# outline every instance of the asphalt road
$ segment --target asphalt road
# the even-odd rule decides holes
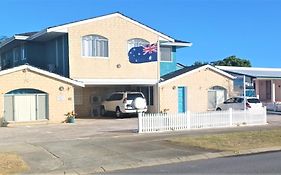
[[[107,174],[205,174],[203,175],[210,174],[281,174],[281,152],[271,152],[269,153],[264,153],[249,155],[231,157],[203,160],[187,162],[172,164],[155,166],[151,167],[146,167],[133,169],[129,169],[112,173]]]

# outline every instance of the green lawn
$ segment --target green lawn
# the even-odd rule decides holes
[[[183,136],[174,138],[169,140],[171,142],[177,144],[189,146],[198,147],[205,149],[210,149],[222,151],[236,151],[249,149],[260,148],[270,147],[277,146],[281,146],[281,128],[279,129],[265,130],[253,131],[249,131],[237,132],[221,134],[211,134],[200,136]]]

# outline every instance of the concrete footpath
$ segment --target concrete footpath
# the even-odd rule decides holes
[[[112,130],[108,131],[93,132],[89,129],[94,126],[90,124],[84,125],[59,125],[24,127],[7,128],[1,129],[0,144],[0,150],[3,152],[16,152],[25,160],[30,167],[30,171],[25,174],[86,174],[111,171],[115,170],[173,163],[184,161],[213,158],[227,156],[235,154],[244,154],[275,150],[281,150],[281,147],[268,148],[264,149],[245,150],[239,153],[227,152],[219,152],[215,150],[209,150],[172,144],[167,140],[174,137],[184,135],[199,135],[213,133],[256,130],[270,128],[279,128],[281,123],[278,115],[269,125],[263,126],[241,127],[206,130],[196,130],[180,132],[152,134],[138,134],[133,131],[129,133],[127,129],[113,132]],[[84,132],[76,131],[77,127],[81,127]]]

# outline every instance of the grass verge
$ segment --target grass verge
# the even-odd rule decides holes
[[[28,166],[26,164],[17,154],[13,153],[0,153],[0,175],[5,175],[9,174],[20,173],[28,170]]]
[[[281,129],[274,129],[270,130],[248,131],[228,133],[218,134],[211,134],[199,136],[183,136],[174,138],[169,140],[171,142],[177,144],[188,146],[197,147],[205,149],[209,149],[223,151],[237,151],[250,149],[270,147],[277,146],[281,146]]]

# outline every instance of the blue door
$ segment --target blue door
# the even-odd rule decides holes
[[[187,107],[186,102],[186,98],[187,100],[186,95],[186,87],[178,87],[178,111],[179,113],[183,113],[186,112],[186,105]]]

